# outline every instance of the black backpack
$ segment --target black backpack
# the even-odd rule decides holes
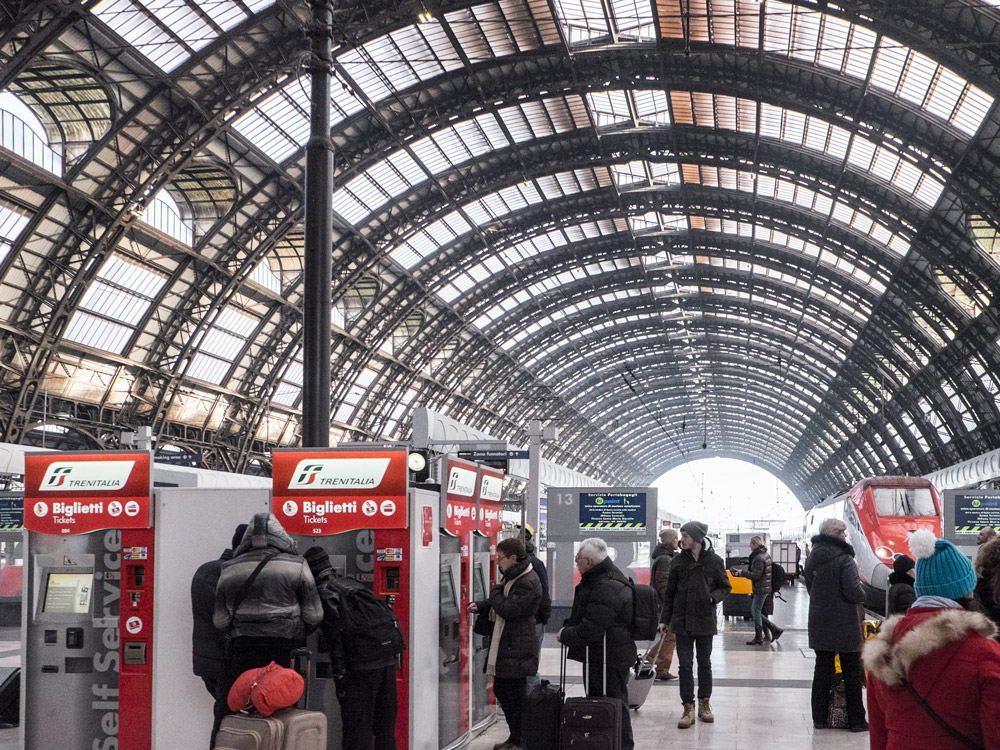
[[[778,594],[787,581],[787,575],[784,569],[780,564],[772,562],[771,571],[771,584],[773,593]]]
[[[633,619],[631,629],[631,637],[635,640],[649,641],[656,638],[659,619],[658,593],[649,585],[632,583],[633,603]]]
[[[330,577],[326,583],[339,595],[338,609],[342,633],[344,655],[348,666],[352,668],[363,668],[367,664],[383,661],[401,653],[406,647],[399,621],[388,602],[377,596],[364,584],[352,578],[342,577]]]

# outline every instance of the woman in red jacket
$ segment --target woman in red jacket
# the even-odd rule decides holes
[[[906,614],[892,617],[883,624],[877,637],[866,645],[863,658],[868,670],[868,712],[871,750],[909,750],[928,747],[937,750],[1000,749],[1000,644],[991,639],[998,633],[995,625],[979,612],[967,611],[977,580],[971,564],[950,542],[934,538],[931,532],[923,530],[911,534],[910,549],[917,561],[914,587],[918,597]]]

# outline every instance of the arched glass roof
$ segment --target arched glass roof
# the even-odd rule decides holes
[[[407,5],[346,0],[338,5],[330,109],[334,155],[332,440],[407,439],[412,409],[426,405],[521,445],[530,419],[558,423],[567,437],[546,456],[609,482],[644,483],[703,450],[763,462],[809,503],[867,472],[925,473],[993,448],[1000,442],[1000,331],[990,310],[1000,281],[1000,164],[996,3],[758,2],[754,0],[471,1],[437,4],[420,23]],[[104,0],[76,7],[21,3],[0,60],[0,305],[0,438],[17,442],[48,413],[70,414],[75,433],[113,446],[122,427],[148,424],[171,449],[199,452],[218,469],[259,466],[272,447],[298,444],[303,376],[303,172],[311,101],[306,2]]]

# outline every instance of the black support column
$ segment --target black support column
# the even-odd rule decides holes
[[[333,145],[330,136],[330,98],[332,55],[332,0],[311,0],[312,17],[311,38],[311,133],[306,149],[304,295],[304,332],[303,447],[327,447],[329,443],[331,371],[331,320]]]

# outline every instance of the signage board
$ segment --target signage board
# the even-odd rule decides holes
[[[954,533],[978,534],[980,529],[988,527],[1000,530],[1000,492],[993,491],[989,492],[964,492],[958,489],[954,493]]]
[[[367,451],[322,448],[318,449],[277,450],[272,453],[272,512],[288,533],[304,535],[329,535],[357,529],[398,529],[407,527],[407,452],[402,450],[377,450]]]
[[[24,528],[24,496],[19,493],[14,494],[0,494],[0,530],[12,530]]]
[[[461,458],[479,462],[518,460],[529,460],[529,450],[482,450],[480,451],[459,451],[457,455]]]
[[[93,452],[25,453],[25,528],[35,532],[59,535],[76,535],[103,529],[151,528],[150,477],[151,460],[149,452]]]
[[[478,473],[479,488],[477,494],[479,503],[478,526],[478,531],[488,537],[494,537],[502,527],[502,511],[503,473],[480,465]]]
[[[646,525],[646,493],[642,492],[625,493],[621,492],[581,492],[579,502],[579,524],[581,529],[643,529]]]
[[[477,508],[476,495],[478,488],[478,467],[472,463],[449,457],[445,459],[445,478],[443,498],[444,506],[445,531],[455,536],[460,536],[477,528]]]

